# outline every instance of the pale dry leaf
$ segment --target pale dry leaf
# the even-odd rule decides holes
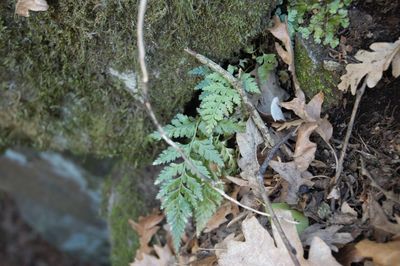
[[[313,97],[308,104],[305,103],[305,99],[296,97],[292,101],[288,102],[281,103],[281,106],[289,110],[291,110],[298,116],[306,123],[315,123],[318,125],[314,129],[315,133],[316,132],[328,143],[330,138],[332,137],[333,132],[333,128],[330,122],[325,118],[320,118],[322,105],[324,99],[324,95],[321,91]],[[296,156],[301,156],[298,152]]]
[[[375,226],[374,227],[387,232],[395,235],[400,234],[400,224],[390,222],[386,215],[384,211],[378,202],[371,198],[369,199],[369,203],[367,206],[368,210],[367,210],[371,225]]]
[[[29,17],[29,11],[47,11],[49,7],[46,1],[44,0],[18,0],[16,4],[15,11],[15,13],[21,16],[28,17]]]
[[[232,206],[231,202],[225,202],[216,212],[209,220],[204,231],[206,233],[208,233],[215,229],[219,228],[219,226],[228,221],[226,218],[226,216],[232,213]]]
[[[285,163],[272,160],[271,159],[270,164],[271,168],[280,175],[280,177],[287,181],[289,186],[288,185],[288,190],[286,198],[286,202],[289,204],[297,204],[299,186],[304,185],[302,184],[312,186],[313,183],[309,180],[302,177],[302,173],[298,168],[296,163],[294,161]]]
[[[215,243],[214,250],[215,248],[215,253],[218,259],[223,253],[225,253],[227,249],[227,244],[233,240],[235,239],[235,233],[233,233],[222,239],[224,240],[220,242],[216,244]],[[238,240],[237,238],[236,240]]]
[[[239,187],[244,186],[242,187],[247,187],[249,186],[249,182],[248,181],[241,178],[239,178],[231,176],[226,176],[226,180],[227,179],[233,183],[239,186]]]
[[[219,265],[224,266],[248,265],[257,266],[294,265],[284,244],[274,225],[273,226],[273,235],[275,240],[272,238],[268,231],[263,228],[255,217],[253,217],[242,222],[242,230],[245,238],[245,242],[230,240],[227,244],[227,251],[219,255]],[[322,240],[316,237],[312,242],[309,254],[309,259],[305,260],[303,256],[304,252],[302,245],[298,236],[295,224],[281,219],[282,228],[290,242],[292,246],[296,251],[296,255],[301,265],[310,266],[318,265],[333,266],[339,265],[333,257],[329,248]],[[278,216],[288,220],[293,220],[290,211],[276,210]]]
[[[285,48],[284,48],[277,42],[275,42],[275,47],[277,51],[277,52],[282,59],[289,67],[288,69],[290,70],[293,74],[295,69],[294,62],[294,54],[292,46],[288,29],[287,23],[282,23],[279,17],[278,16],[274,16],[273,20],[274,22],[274,26],[268,30],[274,35],[274,36],[282,42]]]
[[[313,160],[314,160],[317,147],[316,143],[310,141],[310,134],[319,126],[315,123],[303,123],[298,130],[295,149],[294,156],[294,161],[296,165],[300,172],[306,171]]]
[[[346,214],[350,214],[351,215],[356,216],[358,215],[356,211],[351,207],[350,206],[347,202],[343,202],[342,206],[341,207],[341,212]]]
[[[333,225],[325,228],[324,229],[325,225],[319,224],[313,224],[304,230],[300,237],[303,244],[307,245],[311,245],[312,241],[314,237],[318,237],[324,241],[330,248],[332,250],[336,252],[339,250],[337,246],[341,247],[350,242],[354,240],[351,234],[346,232],[340,232],[338,231],[344,227],[339,225]]]
[[[175,258],[172,253],[171,249],[166,245],[163,247],[157,246],[159,245],[154,245],[154,249],[158,257],[151,255],[147,254],[143,254],[143,256],[141,259],[135,258],[135,261],[132,263],[130,263],[130,266],[170,266],[175,265]]]
[[[289,121],[281,123],[272,123],[272,127],[277,128],[277,131],[281,131],[288,128],[300,126],[304,121],[305,120],[300,119],[296,119],[298,120]]]
[[[253,186],[255,182],[255,176],[260,166],[257,159],[257,146],[263,143],[263,139],[256,126],[251,118],[249,118],[246,124],[246,132],[236,134],[236,139],[241,157],[238,161],[238,165],[242,171],[240,175],[242,177],[250,182],[250,186]]]
[[[140,246],[136,253],[136,258],[141,259],[144,254],[149,254],[153,250],[148,244],[153,236],[160,228],[157,224],[159,224],[164,218],[164,214],[154,213],[144,217],[140,216],[137,223],[130,218],[129,223],[134,230],[138,233],[139,237],[139,242]]]
[[[346,92],[349,86],[353,95],[355,95],[358,86],[365,75],[366,83],[369,88],[375,87],[378,82],[382,78],[383,72],[387,70],[392,63],[392,73],[394,77],[400,76],[400,39],[393,43],[384,42],[374,43],[370,45],[371,51],[359,50],[355,56],[355,58],[362,62],[355,64],[348,64],[346,67],[346,73],[341,77],[341,81],[338,85],[338,89]]]
[[[363,240],[355,245],[356,252],[353,256],[354,258],[353,262],[359,262],[360,258],[358,257],[365,258],[369,258],[373,260],[374,265],[381,266],[400,266],[400,240],[397,240],[385,243],[378,243],[373,241],[367,240]]]

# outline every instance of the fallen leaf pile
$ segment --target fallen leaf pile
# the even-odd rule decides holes
[[[346,91],[350,86],[353,96],[356,92],[358,85],[365,75],[367,80],[367,86],[370,88],[375,87],[378,82],[382,77],[383,72],[386,71],[392,64],[392,74],[396,79],[400,74],[400,39],[393,43],[381,42],[371,44],[370,48],[372,51],[359,50],[355,56],[355,58],[362,62],[357,64],[347,64],[346,69],[347,73],[341,77],[341,82],[338,86],[339,90]]]
[[[17,4],[16,2],[15,13],[19,15],[21,16],[28,17],[29,17],[29,11],[47,11],[49,7],[46,1],[44,0],[18,0]]]
[[[220,266],[252,265],[254,266],[261,265],[267,266],[284,265],[294,265],[275,227],[273,225],[273,234],[274,238],[261,226],[256,218],[252,217],[243,221],[242,225],[242,229],[245,240],[244,242],[235,240],[230,235],[230,239],[226,242],[227,250],[218,255],[218,261]],[[296,251],[297,257],[301,265],[316,265],[335,266],[340,265],[334,258],[329,247],[320,238],[315,237],[312,241],[309,253],[309,257],[307,260],[303,258],[304,251],[300,240],[297,234],[296,227],[293,223],[286,222],[281,220],[283,230]],[[278,211],[279,216],[291,219],[290,212],[284,211]]]

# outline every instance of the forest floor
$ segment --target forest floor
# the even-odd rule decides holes
[[[380,253],[385,258],[392,256],[393,249],[397,250],[397,264],[400,259],[400,242],[393,237],[400,233],[400,80],[385,72],[383,77],[374,88],[367,88],[360,104],[343,166],[343,177],[339,187],[340,193],[335,202],[329,199],[326,190],[330,182],[330,177],[335,175],[335,160],[328,147],[316,139],[318,146],[315,157],[308,170],[313,174],[313,186],[303,186],[298,192],[301,199],[295,208],[291,208],[292,214],[297,210],[308,219],[311,227],[300,235],[306,257],[310,251],[311,236],[318,236],[330,247],[336,260],[345,265],[362,260],[366,257],[359,253],[360,243],[366,244],[365,248],[372,252]],[[53,248],[31,230],[20,218],[13,202],[5,195],[0,208],[0,265],[85,265]],[[183,265],[216,265],[227,245],[234,238],[238,243],[249,236],[243,229],[243,221],[254,214],[226,200],[210,221],[205,230],[200,236],[196,236],[194,228],[189,226],[177,261]],[[394,42],[400,37],[400,4],[396,1],[376,1],[373,5],[367,1],[360,1],[350,9],[350,26],[340,34],[346,38],[345,45],[349,45],[352,49],[344,55],[341,46],[331,52],[332,60],[353,60],[357,50],[366,49],[374,42]],[[158,230],[159,223],[164,224],[163,215],[157,212],[139,220],[138,224],[147,224],[146,230],[140,232],[142,239],[147,238],[149,242],[141,243],[142,247],[147,246],[146,255],[151,256],[158,265],[165,265],[174,258],[174,251],[170,242],[167,225]],[[333,135],[331,142],[336,151],[340,152],[354,103],[354,97],[348,92],[337,107],[327,111],[328,118],[333,126]],[[243,204],[256,208],[262,205],[256,198],[250,187],[233,178],[226,178],[226,191],[234,198]],[[264,177],[272,202],[279,202],[288,191],[288,184],[280,179],[276,173],[269,168]],[[269,219],[258,215],[259,224],[268,225]],[[265,156],[259,151],[258,155],[260,164]],[[383,247],[378,247],[373,243],[385,243]],[[152,247],[147,247],[152,238]],[[294,147],[293,141],[287,145]],[[365,242],[366,238],[373,242]]]

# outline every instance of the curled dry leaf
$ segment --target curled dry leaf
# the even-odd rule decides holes
[[[315,154],[317,147],[316,143],[311,142],[309,139],[311,134],[318,126],[316,123],[304,123],[298,128],[297,138],[294,155],[294,161],[296,165],[300,172],[306,171],[309,166],[314,159],[315,158]]]
[[[210,219],[208,222],[204,231],[206,233],[210,232],[213,230],[218,228],[219,226],[228,221],[226,218],[226,216],[232,213],[232,203],[230,202],[225,202],[216,212]]]
[[[282,42],[285,48],[284,48],[277,42],[275,42],[275,47],[279,55],[286,64],[288,64],[289,68],[288,68],[290,72],[294,73],[295,68],[294,63],[294,54],[292,46],[288,29],[287,23],[282,23],[279,17],[278,16],[274,16],[273,20],[274,22],[274,26],[268,30],[274,35],[274,36]]]
[[[148,244],[153,236],[160,228],[157,224],[158,224],[163,220],[164,216],[163,214],[154,213],[149,215],[145,217],[139,217],[138,222],[134,222],[133,220],[129,220],[129,223],[136,232],[138,233],[140,246],[136,253],[136,258],[140,260],[145,254],[149,254],[152,250],[152,248],[148,246]]]
[[[367,211],[370,221],[371,225],[375,227],[376,228],[395,235],[400,234],[400,224],[390,222],[381,206],[380,206],[378,202],[371,198],[370,200],[369,198],[369,203],[367,206]]]
[[[252,119],[249,118],[246,124],[246,132],[236,134],[236,139],[239,149],[241,156],[238,162],[238,166],[242,169],[240,176],[249,181],[250,186],[257,186],[256,179],[256,174],[260,166],[258,162],[257,155],[257,146],[263,143],[263,139]]]
[[[49,7],[46,1],[44,0],[18,0],[17,4],[16,2],[15,13],[19,15],[21,16],[28,17],[29,17],[29,11],[47,11]]]
[[[275,171],[284,179],[288,182],[288,190],[286,198],[286,202],[289,204],[297,204],[299,186],[300,187],[302,184],[311,186],[313,183],[309,180],[302,177],[302,172],[298,168],[295,161],[284,163],[272,160],[270,163],[271,168]]]
[[[361,50],[356,53],[355,58],[362,62],[355,64],[347,64],[346,69],[347,73],[341,77],[341,81],[338,86],[338,89],[346,92],[349,86],[353,95],[356,93],[356,89],[365,75],[366,77],[367,86],[371,88],[376,86],[376,85],[382,77],[383,72],[387,70],[392,63],[392,73],[394,77],[400,76],[400,39],[393,43],[382,42],[374,43],[370,46],[371,51]]]
[[[305,229],[301,236],[301,240],[303,244],[307,245],[311,244],[314,237],[318,237],[324,241],[330,248],[332,250],[336,252],[338,251],[338,246],[340,247],[354,240],[351,234],[346,232],[337,232],[344,227],[339,225],[334,225],[324,228],[322,228],[326,226],[319,224],[314,224],[309,227]]]
[[[174,265],[175,263],[175,258],[172,253],[171,249],[166,245],[163,247],[157,246],[159,245],[154,245],[154,249],[158,257],[151,255],[147,254],[143,254],[143,256],[141,259],[135,258],[134,262],[129,265],[131,266],[167,266]]]
[[[257,266],[258,265],[268,266],[283,265],[294,265],[274,225],[273,226],[273,232],[274,240],[267,230],[261,226],[255,217],[253,217],[242,222],[242,230],[245,238],[244,242],[234,240],[226,241],[227,251],[219,254],[219,265],[224,266],[249,265]],[[301,265],[315,265],[336,266],[340,265],[333,257],[329,248],[321,239],[317,237],[313,239],[309,254],[309,259],[305,260],[303,256],[304,252],[303,248],[297,233],[295,224],[281,220],[282,229],[296,251],[296,255]],[[289,211],[276,210],[278,216],[289,220],[293,220]]]
[[[303,120],[303,122],[298,131],[294,157],[298,168],[301,172],[305,171],[313,161],[316,149],[316,144],[310,141],[309,138],[312,132],[317,132],[327,143],[332,136],[333,128],[329,121],[325,118],[320,118],[322,104],[325,96],[320,92],[312,98],[308,104],[305,103],[305,97],[297,97],[292,100],[293,101],[281,103],[284,108],[291,110]]]

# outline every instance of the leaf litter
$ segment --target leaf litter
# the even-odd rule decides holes
[[[282,102],[283,98],[279,98],[279,105],[285,110],[293,112],[297,117],[288,118],[287,113],[282,113],[288,121],[273,124],[281,131],[296,127],[296,136],[286,146],[294,152],[287,154],[280,152],[269,162],[270,170],[265,174],[266,188],[275,204],[286,202],[291,209],[295,210],[305,218],[312,217],[312,224],[303,230],[300,237],[296,229],[296,223],[286,222],[293,219],[291,211],[275,209],[281,218],[281,224],[285,234],[294,248],[301,265],[340,265],[331,254],[337,251],[337,258],[347,257],[347,261],[358,262],[368,259],[379,265],[394,265],[399,261],[398,252],[399,242],[394,237],[400,233],[399,220],[397,216],[384,210],[383,205],[394,208],[396,203],[388,204],[388,201],[377,187],[364,184],[338,193],[338,198],[344,200],[332,210],[327,193],[330,178],[333,174],[331,164],[324,162],[322,167],[315,167],[317,152],[323,149],[323,143],[329,146],[333,136],[333,127],[326,117],[321,116],[324,97],[323,93],[318,93],[308,102],[296,79],[292,45],[287,30],[287,24],[275,17],[275,26],[269,30],[280,42],[275,43],[276,49],[283,62],[287,64],[295,87],[295,97],[290,101]],[[268,218],[253,216],[254,214],[225,200],[210,220],[202,234],[195,241],[185,240],[186,245],[181,249],[176,261],[191,265],[294,265],[273,224],[271,233],[262,225],[269,224]],[[265,156],[263,138],[250,117],[246,124],[246,131],[236,135],[236,141],[240,155],[238,159],[240,175],[224,177],[226,191],[234,191],[232,197],[245,205],[260,209],[262,205],[253,192],[256,186],[256,175]],[[355,57],[362,63],[348,65],[339,85],[339,89],[346,90],[351,87],[352,93],[364,76],[368,79],[368,86],[373,87],[382,78],[382,74],[391,64],[393,77],[399,76],[399,41],[392,43],[377,43],[370,46],[372,52],[359,51]],[[161,249],[168,249],[173,255],[174,253],[165,240],[164,245],[156,244],[158,248],[148,249],[148,235],[143,241],[142,258],[154,262],[158,260],[161,266],[166,260],[173,261],[166,251],[162,254]],[[357,184],[364,174],[352,171],[355,177],[351,184]],[[373,231],[375,241],[367,240]],[[149,231],[152,236],[155,229],[156,224]],[[344,251],[353,245],[353,252]],[[367,66],[373,62],[375,67]],[[271,85],[266,84],[265,91]],[[268,109],[268,105],[264,105],[264,110]]]

